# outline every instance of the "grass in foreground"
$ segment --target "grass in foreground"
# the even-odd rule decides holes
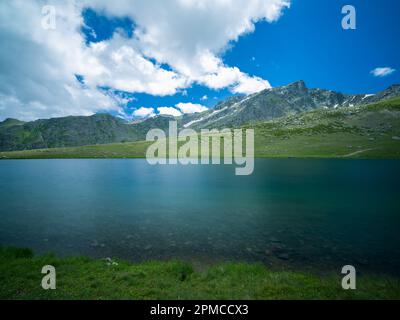
[[[82,257],[58,258],[53,255],[34,256],[29,249],[9,248],[1,248],[0,253],[0,299],[7,299],[400,299],[400,279],[382,276],[362,275],[357,278],[357,290],[342,290],[341,285],[341,276],[333,274],[321,277],[305,273],[291,272],[272,272],[260,264],[234,263],[226,263],[213,266],[202,272],[195,271],[191,264],[179,261],[159,262],[149,262],[134,264],[124,261],[117,261],[117,264],[110,264],[103,260],[93,260]],[[57,273],[57,290],[45,290],[41,289],[42,267],[49,264],[55,266]]]

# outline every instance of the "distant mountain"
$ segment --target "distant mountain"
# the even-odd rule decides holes
[[[303,81],[298,81],[288,85],[265,90],[245,97],[238,97],[232,98],[218,105],[213,109],[204,112],[191,115],[184,115],[182,118],[182,126],[195,129],[204,128],[211,128],[234,127],[248,123],[252,123],[276,118],[320,108],[326,108],[330,109],[355,106],[374,103],[400,95],[400,85],[394,85],[376,94],[367,94],[349,95],[329,90],[319,89],[308,89]]]
[[[175,121],[179,120],[172,116],[166,115],[159,115],[157,116],[148,118],[144,120],[135,122],[131,124],[131,126],[142,138],[142,140],[144,140],[148,131],[151,129],[156,128],[160,129],[166,132],[168,131],[170,121]]]
[[[108,114],[97,114],[89,117],[81,116],[76,116],[48,119],[43,119],[24,123],[9,119],[6,120],[0,124],[0,150],[16,150],[46,148],[74,146],[79,146],[91,144],[100,144],[114,142],[132,141],[143,138],[139,133],[123,121]],[[14,121],[14,126],[9,123]]]
[[[32,149],[79,146],[144,140],[148,131],[153,128],[159,128],[166,131],[171,120],[177,120],[180,127],[194,129],[236,127],[246,124],[250,124],[321,108],[332,109],[349,107],[373,103],[388,99],[393,97],[400,96],[400,85],[394,85],[374,95],[370,94],[348,95],[329,90],[307,88],[303,80],[288,85],[265,90],[245,97],[233,96],[218,104],[214,108],[201,113],[187,114],[176,118],[169,116],[157,116],[133,123],[129,123],[108,114],[98,114],[86,117],[82,116],[73,116],[24,122],[14,119],[7,119],[0,123],[0,151],[24,150]]]
[[[25,122],[15,119],[11,118],[8,118],[2,122],[0,122],[0,131],[3,130],[4,130],[10,127],[18,125],[23,125]]]
[[[351,107],[332,109],[321,108],[271,120],[264,121],[254,124],[245,125],[241,128],[252,128],[255,132],[255,142],[254,149],[256,157],[268,157],[337,158],[400,159],[400,97],[398,97],[376,103]],[[28,159],[91,158],[142,158],[146,156],[146,151],[151,142],[137,141],[135,142],[104,144],[64,148],[55,148],[40,150],[30,150],[15,152],[0,152],[0,159]],[[167,118],[153,119],[164,122],[171,120]]]

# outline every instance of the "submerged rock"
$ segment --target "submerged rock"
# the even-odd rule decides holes
[[[287,253],[280,253],[282,254],[278,254],[277,257],[282,260],[289,260],[290,257],[289,256]]]
[[[280,243],[271,243],[271,246],[270,244],[269,249],[273,252],[277,252],[282,251],[285,247],[285,245]]]
[[[266,252],[264,253],[268,256],[271,256],[272,255],[272,251],[268,249],[264,251]]]
[[[366,265],[368,264],[368,260],[360,258],[358,258],[357,260],[356,258],[356,263],[360,265]]]
[[[279,243],[282,242],[278,239],[274,237],[270,237],[270,239],[268,239],[272,242]]]
[[[95,240],[89,245],[92,247],[98,247],[99,245],[98,241],[96,240]]]

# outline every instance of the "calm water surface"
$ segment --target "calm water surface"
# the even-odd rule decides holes
[[[0,244],[31,247],[38,253],[49,251],[62,255],[83,254],[98,258],[111,256],[133,260],[181,258],[195,261],[210,262],[223,260],[258,261],[273,267],[316,268],[321,271],[330,269],[339,270],[345,264],[352,264],[365,271],[400,274],[400,161],[313,160],[281,159],[256,161],[254,174],[250,176],[235,176],[233,166],[151,166],[143,159],[109,160],[0,160]]]

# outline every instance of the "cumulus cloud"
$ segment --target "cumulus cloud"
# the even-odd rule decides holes
[[[202,101],[208,100],[208,96],[207,95],[203,95],[200,99]]]
[[[83,86],[76,80],[75,74],[82,74],[82,70],[90,76],[100,72],[101,64],[82,49],[82,37],[72,29],[82,23],[81,16],[67,15],[67,7],[63,12],[66,16],[61,15],[57,22],[57,30],[44,30],[41,26],[41,7],[37,1],[0,1],[0,40],[3,45],[0,54],[1,73],[0,78],[0,118],[13,117],[28,120],[69,115],[89,115],[102,110],[115,110],[119,108],[113,99],[90,84]]]
[[[268,81],[245,73],[234,66],[226,66],[220,57],[229,44],[238,40],[240,36],[254,31],[255,23],[261,21],[273,22],[279,19],[284,9],[289,7],[290,0],[121,0],[117,1],[85,0],[71,2],[30,0],[0,1],[0,40],[3,45],[0,55],[2,70],[0,77],[0,118],[14,117],[26,120],[68,115],[88,115],[98,111],[113,110],[121,113],[124,100],[103,91],[99,87],[107,87],[132,93],[146,93],[160,96],[177,94],[195,83],[214,89],[228,88],[235,93],[251,93],[270,87]],[[82,8],[91,8],[110,17],[130,17],[135,25],[132,38],[127,38],[118,29],[110,39],[87,45],[80,30],[84,23],[82,15]],[[56,10],[56,30],[46,30],[42,28],[42,6],[54,3]],[[85,78],[84,86],[75,79],[77,73]],[[164,63],[170,67],[164,68]]]
[[[176,93],[178,89],[188,86],[188,80],[184,77],[172,71],[163,69],[144,57],[137,48],[135,48],[127,43],[127,39],[116,33],[111,40],[91,44],[87,50],[91,52],[91,56],[101,61],[103,67],[101,74],[97,74],[93,76],[88,76],[87,80],[91,83],[102,86],[108,86],[120,90],[137,93],[146,93],[159,96],[172,95]]]
[[[136,23],[135,36],[135,43],[147,57],[151,57],[160,63],[168,64],[182,78],[176,85],[187,86],[195,82],[213,89],[231,88],[232,92],[248,94],[270,87],[269,81],[243,73],[236,67],[226,66],[219,56],[227,47],[230,42],[235,41],[242,35],[254,31],[255,23],[261,21],[273,22],[279,19],[284,9],[290,6],[290,0],[166,0],[161,2],[157,0],[128,0],[115,3],[92,0],[91,5],[99,10],[103,10],[112,16],[128,16]]]
[[[230,90],[234,93],[250,94],[261,91],[262,90],[271,88],[269,82],[258,77],[250,77],[246,75],[241,75],[239,83]]]
[[[379,67],[374,69],[370,72],[370,73],[374,75],[376,77],[384,77],[389,75],[395,72],[395,69],[394,69],[390,67]]]
[[[164,115],[168,115],[178,117],[176,116],[180,116],[183,114],[180,111],[173,107],[158,107],[157,110],[159,114]]]
[[[241,71],[236,67],[229,67],[225,66],[221,59],[208,52],[201,57],[200,62],[199,62],[205,71],[204,75],[198,78],[198,82],[212,89],[220,89],[228,87],[231,87],[231,91],[235,93],[249,94],[257,92],[264,89],[271,88],[269,82],[258,77],[252,77]]]
[[[187,103],[183,103],[181,102],[177,104],[176,103],[175,107],[159,107],[157,108],[157,112],[161,115],[165,115],[176,116],[174,117],[180,116],[184,114],[188,114],[202,112],[208,110],[208,108],[200,104]],[[147,108],[141,108],[137,110],[144,109],[149,109]],[[146,116],[148,115],[143,115]]]
[[[155,115],[154,109],[152,108],[141,107],[137,109],[133,112],[133,115],[137,117],[144,118],[151,117]]]
[[[208,108],[200,104],[186,103],[178,103],[176,106],[181,112],[185,114],[188,113],[195,113],[202,112],[208,110]]]

